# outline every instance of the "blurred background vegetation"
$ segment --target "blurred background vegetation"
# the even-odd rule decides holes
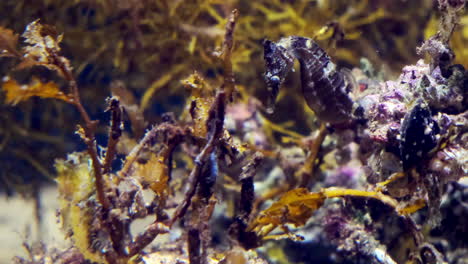
[[[98,143],[104,143],[108,116],[103,112],[112,82],[121,81],[129,90],[144,112],[148,124],[160,122],[162,113],[171,111],[180,116],[185,100],[189,93],[180,82],[196,70],[209,82],[220,81],[222,68],[214,53],[221,46],[226,18],[232,9],[237,8],[240,14],[235,34],[235,45],[232,59],[240,101],[251,95],[264,99],[262,39],[266,38],[276,40],[284,36],[297,35],[314,38],[323,46],[341,67],[360,67],[362,58],[367,58],[371,65],[387,79],[397,76],[402,66],[417,62],[416,49],[424,39],[436,32],[439,19],[437,1],[429,0],[244,0],[72,0],[68,1],[50,0],[37,1],[21,0],[1,0],[0,5],[0,26],[22,33],[26,25],[37,19],[56,27],[58,32],[64,32],[62,52],[72,63],[80,88],[83,103],[94,118],[102,121],[98,135]],[[15,190],[28,193],[28,187],[40,182],[49,181],[54,177],[53,160],[84,147],[75,132],[79,114],[70,106],[58,101],[33,99],[13,107],[4,104],[4,94],[0,94],[0,190],[12,194]],[[306,135],[308,129],[301,123],[308,122],[295,90],[284,95],[279,104],[289,106],[285,114],[277,113],[269,118],[279,123],[289,122],[293,130]],[[464,26],[468,21],[468,16],[464,15],[452,39],[457,63],[468,66],[468,49],[464,48],[468,38],[468,30]],[[13,72],[16,79],[25,81],[33,75],[45,80],[61,81],[51,72],[37,66],[27,71]],[[13,59],[0,57],[0,77],[11,73]]]

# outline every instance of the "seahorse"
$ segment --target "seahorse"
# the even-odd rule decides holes
[[[293,69],[295,59],[299,60],[300,66],[302,93],[307,104],[314,112],[319,120],[333,124],[345,122],[353,118],[354,103],[352,99],[349,95],[352,85],[343,72],[338,71],[335,64],[331,60],[324,50],[315,42],[311,39],[297,36],[292,36],[282,39],[276,43],[269,40],[263,41],[266,71],[264,76],[268,88],[269,96],[267,104],[267,112],[273,113],[274,109],[274,105],[280,88],[289,72]]]

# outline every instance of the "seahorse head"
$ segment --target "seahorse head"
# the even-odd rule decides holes
[[[267,112],[272,113],[274,110],[274,106],[280,87],[284,81],[288,73],[293,68],[294,58],[287,49],[273,42],[268,40],[264,40],[263,44],[264,48],[264,55],[266,71],[264,76],[266,84],[268,89],[268,93]]]

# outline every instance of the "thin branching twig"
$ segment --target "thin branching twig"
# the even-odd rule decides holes
[[[202,169],[206,163],[211,153],[215,149],[223,135],[223,129],[225,110],[227,99],[231,99],[232,94],[234,90],[234,78],[232,70],[231,55],[233,44],[233,36],[236,19],[238,15],[238,10],[233,10],[226,26],[226,32],[221,55],[223,60],[224,72],[224,82],[218,90],[216,94],[215,100],[210,110],[206,124],[208,133],[207,137],[208,141],[202,150],[195,159],[195,165],[190,174],[187,183],[189,187],[181,204],[180,203],[169,222],[169,226],[171,226],[180,218],[184,216],[191,203],[191,201],[195,193],[200,180]]]

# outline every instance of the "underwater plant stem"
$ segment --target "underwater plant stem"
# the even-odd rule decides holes
[[[102,165],[100,161],[98,156],[97,149],[94,132],[96,128],[98,122],[91,119],[82,104],[81,101],[78,88],[76,81],[70,71],[65,67],[61,68],[69,83],[71,90],[71,94],[73,99],[72,103],[76,107],[85,123],[83,127],[85,134],[85,143],[87,146],[88,152],[91,157],[93,166],[97,196],[98,200],[106,211],[110,208],[110,204],[106,197],[104,193],[104,182],[102,174]]]
[[[189,187],[188,191],[186,192],[185,197],[183,201],[176,209],[169,223],[169,226],[172,227],[176,220],[182,217],[186,212],[189,206],[190,206],[191,200],[195,193],[199,180],[203,166],[206,162],[212,151],[214,147],[214,138],[211,138],[207,143],[204,148],[195,159],[195,165],[190,174],[187,183]]]
[[[203,258],[201,252],[201,245],[200,234],[199,230],[195,229],[190,229],[188,233],[188,243],[189,259],[189,263],[192,264],[202,264],[202,260]]]
[[[239,13],[237,9],[234,9],[229,17],[228,22],[225,27],[225,32],[223,44],[222,49],[222,54],[224,73],[224,82],[222,88],[227,92],[227,98],[231,101],[233,100],[232,96],[235,89],[234,75],[233,72],[231,60],[231,56],[233,47],[234,38],[233,36],[236,23]]]
[[[128,176],[133,164],[136,160],[139,154],[143,149],[152,139],[156,137],[157,133],[157,132],[160,128],[160,126],[154,126],[151,130],[146,133],[144,137],[137,146],[134,147],[127,157],[123,166],[119,173],[120,176],[124,177]]]
[[[48,48],[48,52],[52,59],[53,63],[59,70],[62,75],[68,83],[70,90],[70,97],[69,102],[75,106],[84,121],[84,125],[83,128],[85,137],[84,140],[93,164],[93,168],[95,180],[95,184],[98,200],[102,205],[105,211],[108,211],[110,207],[110,203],[104,193],[104,182],[102,174],[102,165],[99,158],[95,137],[95,132],[98,121],[91,119],[81,102],[81,100],[77,83],[71,68],[68,64],[66,59],[57,54],[54,50]]]
[[[222,137],[225,111],[226,97],[226,93],[222,90],[218,91],[214,102],[210,111],[209,117],[207,121],[208,135],[209,138],[205,146],[195,159],[195,165],[192,170],[187,181],[189,188],[183,200],[176,209],[168,224],[170,227],[180,218],[184,216],[191,203],[193,197],[200,180],[202,169],[210,156],[210,155]]]
[[[415,242],[416,247],[418,247],[422,245],[424,240],[424,236],[416,223],[409,215],[406,215],[403,217],[403,221],[406,226],[412,234],[413,236],[414,244]]]
[[[326,126],[323,122],[320,126],[318,135],[310,147],[310,151],[308,156],[304,164],[299,171],[297,171],[296,179],[300,178],[301,181],[299,187],[307,187],[311,181],[314,175],[315,162],[317,158],[321,145],[327,134]]]
[[[245,166],[243,166],[241,175],[239,176],[239,180],[241,183],[241,189],[239,207],[233,222],[229,228],[229,235],[234,238],[246,249],[250,249],[258,247],[260,243],[256,233],[251,231],[247,231],[248,223],[254,204],[255,195],[254,182],[254,177],[265,156],[260,152],[256,152]]]
[[[137,236],[129,246],[129,251],[128,256],[131,257],[137,254],[143,250],[146,246],[152,242],[157,235],[167,233],[169,232],[169,228],[163,224],[159,222],[154,222],[150,225],[149,225],[143,233]]]
[[[209,114],[206,124],[208,133],[208,140],[205,146],[195,159],[195,165],[189,176],[188,183],[189,188],[181,204],[176,209],[172,217],[169,222],[170,227],[174,224],[176,220],[184,216],[191,203],[191,201],[196,192],[196,188],[199,184],[201,176],[202,169],[221,138],[222,138],[226,104],[226,98],[231,102],[234,89],[234,77],[232,69],[231,57],[231,53],[233,45],[233,34],[234,32],[236,19],[238,15],[237,9],[233,10],[226,26],[226,32],[224,38],[222,54],[224,73],[224,81],[217,93]]]
[[[320,192],[310,192],[305,188],[298,188],[290,191],[283,195],[280,200],[271,205],[270,208],[266,209],[259,213],[256,219],[252,221],[247,230],[257,232],[257,236],[265,238],[267,235],[278,227],[282,227],[288,224],[294,224],[296,227],[304,225],[311,216],[313,212],[321,207],[326,199],[350,197],[351,198],[368,198],[376,200],[388,206],[394,210],[395,214],[402,218],[405,224],[412,233],[416,246],[421,245],[424,237],[419,228],[407,212],[396,199],[380,192],[332,187],[320,189]]]
[[[295,141],[300,142],[300,138],[301,140],[304,136],[292,130],[287,129],[287,128],[280,124],[276,124],[264,117],[262,117],[262,122],[269,130],[278,132],[286,135],[291,138]],[[272,138],[273,138],[273,136],[269,136]]]
[[[224,130],[224,126],[225,110],[227,102],[233,100],[233,93],[235,89],[235,83],[231,60],[231,53],[233,45],[233,35],[238,12],[235,8],[232,12],[226,25],[226,30],[221,54],[224,68],[224,82],[218,90],[214,101],[209,111],[208,118],[205,123],[207,131],[207,142],[194,161],[195,165],[189,176],[188,183],[189,188],[183,200],[176,209],[172,217],[169,222],[169,226],[172,227],[176,220],[183,217],[192,203],[198,186],[200,200],[193,203],[193,210],[200,214],[195,221],[196,228],[189,229],[188,238],[189,259],[191,264],[204,264],[208,262],[207,257],[207,250],[210,238],[206,236],[210,231],[210,227],[208,223],[214,209],[216,202],[209,200],[213,192],[212,188],[218,172],[215,150],[223,136]],[[203,169],[206,165],[210,166],[208,173],[203,173]]]
[[[150,142],[157,136],[158,132],[171,129],[172,126],[168,124],[164,123],[158,126],[154,126],[150,131],[148,131],[138,145],[134,147],[127,157],[123,166],[119,173],[120,176],[124,177],[128,176],[130,172],[134,162],[136,161],[140,153],[146,145]]]
[[[39,241],[42,240],[42,221],[43,219],[41,201],[41,197],[40,193],[41,189],[41,185],[39,181],[38,180],[34,180],[33,185],[33,189],[32,193],[34,201],[34,214],[35,222],[37,230],[37,238]]]
[[[240,213],[241,217],[247,219],[252,211],[254,204],[253,204],[255,197],[254,187],[254,183],[253,179],[256,173],[258,168],[261,164],[264,158],[263,154],[257,151],[253,156],[251,160],[247,165],[242,168],[242,173],[239,178],[240,178],[241,184]]]
[[[103,205],[104,209],[109,209],[110,205],[106,198],[104,194],[104,182],[102,174],[101,164],[99,160],[96,148],[96,145],[94,133],[94,129],[97,122],[91,120],[83,107],[79,101],[75,105],[78,109],[82,116],[85,121],[85,126],[83,127],[85,131],[86,138],[85,142],[92,160],[96,186],[97,195],[99,202]]]

